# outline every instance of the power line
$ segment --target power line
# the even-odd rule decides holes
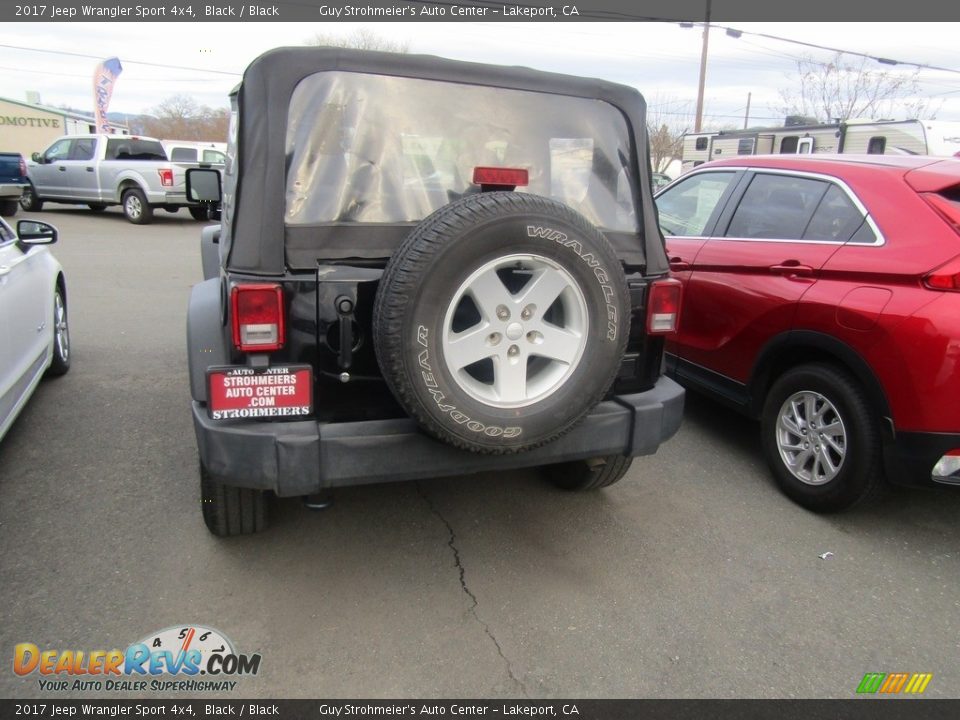
[[[209,73],[234,77],[240,77],[242,73],[231,72],[227,71],[172,65],[125,59],[121,61],[126,64],[139,65],[169,69]],[[99,60],[103,59],[102,55],[93,55],[57,50],[50,50],[38,48],[34,48],[4,44],[0,44],[0,48],[42,53],[85,58]]]
[[[741,30],[727,26],[711,23],[711,27],[723,30],[732,37],[738,38],[742,35],[747,35],[769,39],[836,53],[850,55],[872,60],[887,65],[905,65],[921,69],[960,74],[960,69],[950,68],[917,62],[898,60],[856,51],[843,49],[779,36],[766,33]],[[705,23],[692,23],[702,27]]]
[[[84,79],[89,80],[92,78],[92,74],[87,74],[65,73],[59,71],[49,70],[36,70],[4,66],[0,66],[0,70],[5,70],[16,73],[25,73]],[[144,79],[150,82],[175,82],[180,83],[184,82],[184,78],[157,78],[153,77],[145,78],[139,78],[134,74],[128,79]],[[214,79],[208,79],[194,78],[191,82],[219,82]]]

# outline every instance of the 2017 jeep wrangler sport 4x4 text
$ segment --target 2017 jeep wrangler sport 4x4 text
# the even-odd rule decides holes
[[[221,202],[222,222],[201,234],[204,281],[193,287],[188,310],[188,350],[193,416],[199,450],[203,517],[215,535],[249,534],[266,526],[266,495],[309,497],[332,487],[542,465],[559,486],[577,491],[605,487],[622,478],[634,457],[652,453],[680,427],[684,391],[662,375],[663,336],[675,330],[680,308],[679,283],[671,279],[652,200],[644,99],[631,88],[592,79],[415,56],[324,48],[289,48],[271,51],[251,63],[236,91],[222,189],[215,170],[190,170],[188,193],[193,201]]]

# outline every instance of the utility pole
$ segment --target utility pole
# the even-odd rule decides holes
[[[711,7],[711,0],[706,0],[706,10],[701,57],[700,66],[699,82],[695,124],[695,132],[700,132],[702,128],[702,121],[704,100],[705,80],[710,23]]]
[[[748,127],[750,111],[752,92],[748,92],[748,96],[746,106],[745,118],[744,123],[744,129],[746,130]]]

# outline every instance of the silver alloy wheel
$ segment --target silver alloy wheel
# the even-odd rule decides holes
[[[70,350],[69,343],[69,333],[66,309],[62,299],[61,295],[58,291],[55,295],[55,315],[54,337],[60,357],[61,361],[68,361]]]
[[[142,204],[139,198],[136,194],[131,192],[127,196],[125,202],[125,206],[128,216],[135,219],[139,219],[143,211]]]
[[[19,199],[19,203],[22,209],[30,212],[33,205],[34,199],[34,193],[33,188],[28,186],[29,187],[24,188]]]
[[[484,264],[462,282],[448,306],[443,323],[443,356],[446,367],[461,389],[473,398],[489,406],[504,408],[524,407],[543,399],[561,387],[575,370],[583,354],[589,330],[589,318],[584,294],[568,271],[552,260],[536,254],[515,254],[497,258]]]
[[[822,485],[834,479],[840,471],[848,449],[846,429],[842,418],[836,408],[824,395],[811,391],[800,391],[787,398],[780,408],[776,430],[776,440],[781,459],[794,477],[808,485]]]

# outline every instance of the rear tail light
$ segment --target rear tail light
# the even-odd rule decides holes
[[[647,310],[647,328],[648,334],[659,335],[675,333],[678,329],[681,303],[682,285],[678,279],[667,278],[655,281],[650,285]]]
[[[527,169],[519,168],[475,167],[473,173],[473,183],[485,188],[497,189],[508,188],[512,190],[519,186],[525,186],[529,184],[529,174]]]
[[[285,343],[285,329],[282,288],[276,284],[241,284],[233,287],[231,295],[233,342],[237,349],[244,352],[267,352],[280,349]]]
[[[173,170],[170,168],[164,168],[162,169],[158,169],[158,173],[160,177],[161,185],[165,187],[172,187],[174,183],[173,174]]]
[[[930,289],[948,291],[960,291],[960,255],[934,270],[924,278],[924,285]]]
[[[25,161],[22,155],[19,160],[19,168],[20,176],[24,178],[27,174],[27,169]]]

